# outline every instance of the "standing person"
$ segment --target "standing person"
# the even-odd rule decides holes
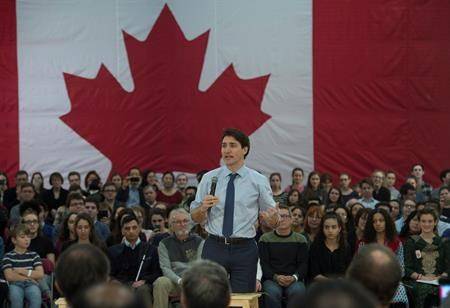
[[[48,206],[49,210],[56,210],[60,206],[64,205],[68,196],[68,191],[61,187],[64,181],[62,176],[59,172],[55,172],[50,175],[49,182],[51,186],[51,189],[43,191],[42,196],[42,201]]]
[[[431,194],[433,189],[431,185],[423,180],[423,177],[425,173],[425,169],[423,165],[419,163],[412,165],[411,171],[411,175],[416,179],[416,189],[417,193],[422,193],[425,197],[425,201],[430,199],[431,198]]]
[[[351,177],[346,173],[341,173],[339,177],[339,188],[342,194],[342,200],[343,204],[347,204],[347,202],[351,199],[358,199],[359,197],[358,193],[353,190],[350,185],[351,183]]]
[[[326,198],[326,194],[324,192],[321,188],[321,178],[319,173],[315,171],[312,171],[308,176],[307,185],[302,194],[302,203],[306,205],[310,200],[314,199],[318,199],[321,201],[319,202],[324,202]]]
[[[171,172],[165,172],[162,177],[162,182],[163,186],[161,190],[157,192],[156,200],[159,202],[163,202],[167,204],[170,210],[175,207],[182,202],[183,198],[183,194],[179,191],[175,185],[175,175]]]
[[[44,181],[43,176],[41,172],[34,172],[31,177],[31,183],[33,186],[37,196],[39,196],[43,193],[44,189],[45,191],[43,182]]]
[[[269,178],[274,200],[279,203],[285,205],[286,205],[287,199],[287,192],[282,190],[281,187],[281,174],[277,172],[276,173],[272,173]]]
[[[292,184],[287,187],[286,186],[285,192],[288,193],[289,193],[291,189],[296,189],[300,192],[298,193],[302,193],[304,189],[303,181],[304,177],[304,172],[302,168],[297,167],[292,170]]]
[[[3,205],[10,210],[12,206],[20,202],[17,198],[20,191],[20,187],[24,184],[28,182],[28,173],[24,170],[20,170],[16,173],[15,178],[15,180],[16,186],[12,187],[9,188],[4,191],[3,198]]]
[[[401,196],[400,197],[400,193],[395,187],[396,179],[396,175],[394,171],[387,171],[386,173],[385,186],[390,192],[391,200],[399,200]]]
[[[229,274],[231,287],[234,293],[255,292],[258,249],[254,238],[256,234],[255,224],[259,214],[266,223],[273,228],[279,224],[280,218],[275,206],[268,179],[256,171],[245,166],[245,159],[249,152],[250,146],[249,138],[242,131],[230,128],[223,131],[221,151],[224,166],[206,173],[199,185],[195,200],[191,204],[191,215],[194,222],[201,223],[206,220],[206,230],[209,234],[204,247],[202,258],[215,261],[223,266]],[[213,178],[217,179],[215,195],[210,195],[210,189]]]
[[[385,174],[383,171],[377,170],[375,171],[374,171],[371,178],[372,178],[373,188],[373,198],[379,201],[383,201],[388,202],[391,200],[390,190],[383,186],[385,178]]]
[[[369,179],[365,179],[360,182],[361,191],[361,198],[357,201],[360,203],[366,208],[374,209],[376,204],[380,201],[378,200],[373,197],[374,187],[371,180]]]

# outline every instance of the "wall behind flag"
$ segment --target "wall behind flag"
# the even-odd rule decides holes
[[[360,179],[368,175],[375,169],[392,169],[401,177],[409,174],[412,163],[423,163],[425,167],[425,179],[432,182],[435,186],[440,185],[439,172],[450,167],[450,108],[450,1],[337,1],[314,0],[314,129],[315,143],[314,148],[316,169],[337,173],[345,171]]]

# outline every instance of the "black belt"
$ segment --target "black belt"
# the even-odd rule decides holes
[[[209,234],[209,236],[208,237],[218,242],[228,245],[237,244],[241,244],[249,242],[253,240],[253,238],[227,238]]]

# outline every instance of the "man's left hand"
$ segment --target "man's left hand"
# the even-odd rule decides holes
[[[145,284],[145,280],[141,280],[133,282],[132,287],[134,288],[138,288],[143,285]]]
[[[266,211],[262,211],[260,214],[261,218],[266,222],[266,224],[275,229],[277,227],[280,220],[280,216],[277,208],[270,208]],[[277,202],[277,206],[278,208],[278,204]]]

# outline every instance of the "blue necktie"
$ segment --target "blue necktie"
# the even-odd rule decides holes
[[[230,174],[230,178],[227,186],[225,202],[224,213],[223,228],[222,233],[225,238],[229,238],[233,233],[234,206],[235,196],[235,192],[234,181],[236,177],[239,174]]]

